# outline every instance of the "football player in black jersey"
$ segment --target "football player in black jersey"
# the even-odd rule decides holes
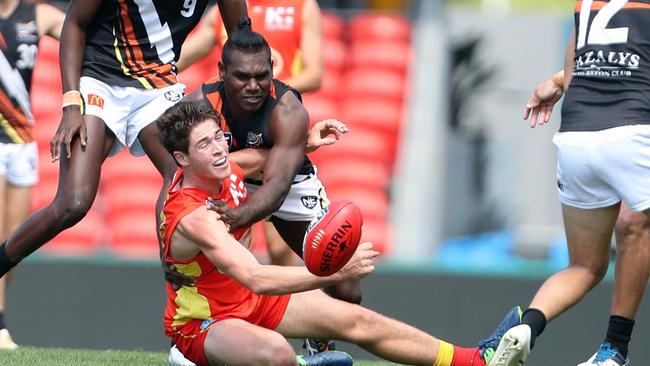
[[[650,267],[649,217],[650,211],[650,106],[647,99],[650,88],[650,36],[647,25],[650,14],[650,1],[631,2],[623,1],[600,2],[589,0],[578,2],[575,9],[575,27],[568,46],[565,69],[539,85],[525,107],[524,119],[530,118],[531,128],[548,122],[554,106],[564,94],[560,131],[553,137],[558,150],[558,192],[562,207],[570,259],[568,267],[549,278],[538,291],[522,318],[522,325],[512,328],[503,338],[495,354],[496,365],[519,365],[523,363],[536,338],[544,329],[547,323],[580,301],[585,294],[602,280],[608,270],[611,238],[615,227],[617,236],[616,279],[612,311],[605,339],[594,355],[578,366],[624,366],[630,363],[628,347],[637,310],[647,284]]]
[[[0,0],[0,84],[0,119],[2,123],[0,129],[0,237],[3,241],[28,215],[31,203],[31,188],[38,180],[37,164],[38,154],[32,131],[33,121],[29,96],[33,70],[38,52],[38,42],[41,36],[48,35],[58,40],[65,15],[62,11],[48,4],[35,4],[29,1],[13,0]],[[6,287],[10,276],[6,276],[0,280],[0,350],[12,350],[17,347],[7,330],[4,318],[5,311]]]
[[[134,154],[147,154],[161,174],[170,177],[176,165],[157,139],[157,129],[151,122],[168,106],[180,99],[184,87],[176,82],[175,61],[179,56],[181,43],[198,22],[207,4],[208,0],[173,1],[73,0],[69,6],[61,34],[60,58],[63,89],[63,116],[57,132],[51,141],[52,160],[61,160],[58,191],[52,203],[30,215],[8,238],[0,247],[0,278],[22,259],[43,245],[57,234],[80,221],[90,208],[97,192],[101,165],[108,155],[128,145]],[[244,0],[219,0],[218,3],[229,31],[240,17],[247,13]],[[162,187],[160,204],[166,187]]]

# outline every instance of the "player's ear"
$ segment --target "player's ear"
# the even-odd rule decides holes
[[[224,80],[225,75],[225,71],[226,67],[222,60],[218,62],[219,75],[221,80]]]
[[[174,151],[173,154],[172,154],[178,165],[180,165],[182,167],[186,167],[189,165],[188,158],[187,154],[184,153],[179,151]]]

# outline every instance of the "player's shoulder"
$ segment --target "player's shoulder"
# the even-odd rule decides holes
[[[244,175],[243,170],[238,164],[233,161],[230,161],[232,174],[231,172],[231,180],[243,181],[244,179]]]

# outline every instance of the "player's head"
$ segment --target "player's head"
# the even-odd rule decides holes
[[[222,60],[219,64],[220,77],[224,81],[227,96],[232,108],[237,112],[251,113],[259,109],[269,94],[273,76],[271,54],[270,48],[266,40],[258,33],[252,31],[250,19],[244,16],[239,22],[236,31],[231,34],[223,47]]]
[[[222,130],[217,122],[219,118],[216,112],[204,101],[181,101],[167,110],[157,121],[160,140],[179,166],[195,175],[205,179],[223,179],[230,175],[230,165],[228,161],[228,146]]]

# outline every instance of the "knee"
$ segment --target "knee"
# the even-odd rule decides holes
[[[575,261],[570,265],[573,267],[582,269],[589,276],[591,281],[592,287],[600,283],[605,276],[607,272],[609,263],[609,256],[606,258],[599,258],[598,260],[586,261]]]
[[[645,215],[641,213],[637,213],[622,211],[617,220],[615,225],[615,229],[617,236],[637,236],[646,231],[650,228],[650,224],[647,219]]]
[[[54,203],[55,207],[55,214],[59,223],[65,228],[71,227],[85,217],[93,203],[94,196],[83,194],[78,195],[74,195],[68,198],[56,199]]]
[[[259,364],[273,366],[296,366],[296,355],[293,349],[287,340],[281,334],[277,334],[264,341],[266,342],[258,351],[261,359]]]
[[[338,285],[326,288],[325,291],[328,295],[334,298],[347,302],[355,304],[360,304],[362,301],[362,290],[359,281],[354,281],[350,282],[346,282],[338,284]]]
[[[348,327],[344,327],[342,338],[355,344],[362,345],[371,342],[373,338],[379,334],[381,328],[385,325],[385,317],[373,311],[358,305],[351,305],[351,320]]]
[[[617,220],[615,226],[615,230],[617,241],[617,250],[625,250],[632,246],[639,244],[645,245],[645,241],[640,240],[642,237],[647,239],[650,234],[650,223],[645,214],[626,211],[622,211]]]

